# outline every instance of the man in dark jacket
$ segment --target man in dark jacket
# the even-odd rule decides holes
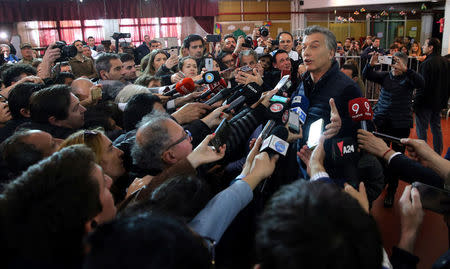
[[[439,154],[441,154],[443,149],[443,140],[440,119],[440,113],[441,109],[446,108],[449,96],[450,88],[450,73],[448,61],[443,57],[439,55],[441,48],[440,41],[436,38],[430,38],[425,40],[422,50],[427,56],[426,60],[421,64],[419,72],[425,78],[425,86],[417,91],[415,100],[416,130],[418,138],[427,141],[427,134],[428,124],[430,124],[431,130],[433,137],[433,146],[435,151]]]
[[[367,64],[363,71],[363,78],[382,85],[380,96],[374,112],[374,122],[379,132],[396,137],[403,138],[409,138],[410,130],[413,126],[412,113],[412,96],[414,89],[420,88],[424,87],[424,80],[422,76],[407,67],[408,56],[398,51],[394,56],[391,72],[372,70],[378,61],[378,54],[373,55],[369,64]],[[398,179],[388,170],[386,174],[386,179],[389,185],[384,202],[385,207],[392,207],[396,190],[398,185]],[[395,151],[404,153],[405,147],[396,143],[392,143],[392,147]]]
[[[302,57],[307,71],[304,75],[299,87],[292,97],[299,95],[304,95],[309,98],[310,104],[306,121],[303,127],[303,135],[304,141],[300,141],[302,146],[308,137],[311,124],[318,119],[323,119],[327,130],[326,135],[330,138],[334,136],[341,137],[355,137],[357,126],[353,124],[348,112],[348,102],[353,99],[361,96],[361,92],[356,83],[339,70],[339,66],[334,57],[337,45],[336,39],[333,33],[327,29],[317,26],[312,26],[305,29],[305,36],[303,40],[304,47],[302,53]],[[333,98],[336,107],[341,119],[341,121],[335,121],[335,117],[331,118],[332,115],[330,98]],[[327,169],[335,176],[333,173],[342,170],[329,159],[326,162]],[[326,153],[331,151],[331,145],[328,141],[325,144]],[[336,166],[337,170],[332,168]]]

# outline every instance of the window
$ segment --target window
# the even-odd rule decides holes
[[[149,35],[151,39],[167,37],[173,37],[180,38],[181,30],[181,17],[173,17],[171,18],[153,18],[131,19],[123,19],[119,20],[119,24],[120,32],[125,33],[131,33],[131,41],[136,45],[138,45],[144,41],[144,36]]]
[[[69,44],[76,40],[87,40],[87,37],[92,36],[95,38],[97,44],[99,44],[104,37],[103,20],[87,20],[83,21],[77,20],[73,20],[69,21],[40,21],[22,22],[18,24],[18,30],[23,39],[22,42],[30,42],[35,47],[45,47],[57,41],[62,40],[66,41]]]

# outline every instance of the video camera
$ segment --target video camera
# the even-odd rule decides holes
[[[69,59],[76,56],[78,52],[77,48],[73,45],[68,45],[63,41],[57,41],[53,47],[51,48],[59,48],[61,51],[61,57],[54,61],[56,62],[60,62],[69,61]]]
[[[131,34],[129,33],[121,33],[115,32],[112,36],[113,39],[116,40],[124,38],[130,38],[131,36]]]

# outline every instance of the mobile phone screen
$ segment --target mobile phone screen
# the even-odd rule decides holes
[[[320,137],[322,133],[323,127],[323,119],[319,119],[311,124],[309,131],[308,139],[307,141],[307,145],[309,148],[313,148],[318,145]]]
[[[207,71],[213,71],[213,59],[211,58],[205,58],[205,67]]]
[[[430,210],[437,213],[444,214],[448,214],[450,211],[450,192],[444,189],[440,189],[420,182],[413,182],[412,186],[416,188],[419,191],[422,205],[424,209]]]
[[[286,84],[289,79],[290,75],[285,75],[285,77],[284,75],[275,87],[276,89],[280,89]]]
[[[228,121],[225,119],[222,120],[222,121],[216,129],[214,138],[210,141],[209,145],[213,146],[217,152],[218,150],[219,152],[219,147],[225,144],[226,144],[227,137],[228,137],[230,129]]]
[[[270,102],[279,102],[284,103],[286,104],[288,100],[288,98],[277,95],[274,95],[270,100]]]

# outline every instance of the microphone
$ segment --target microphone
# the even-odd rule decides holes
[[[357,186],[359,182],[358,167],[358,162],[360,158],[360,153],[356,150],[358,149],[358,145],[353,138],[349,137],[342,138],[336,138],[332,139],[332,159],[335,164],[335,166],[340,168],[336,169],[334,177],[339,178],[346,179],[352,186]]]
[[[207,71],[202,75],[202,79],[194,82],[198,85],[203,84],[210,84],[216,82],[218,82],[220,79],[220,73],[217,71]]]
[[[222,90],[215,95],[211,98],[205,102],[205,104],[210,105],[211,105],[219,101],[228,97],[231,93],[235,92],[238,88],[234,87],[232,88],[226,88]]]
[[[305,123],[306,119],[306,112],[308,111],[310,102],[309,103],[309,99],[306,96],[302,95],[298,95],[293,98],[291,102],[291,107],[290,112],[294,112],[298,115],[298,119],[299,121],[302,125]]]
[[[258,101],[262,94],[259,87],[255,88],[254,85],[258,85],[256,83],[247,84],[244,88],[240,89],[238,93],[240,94],[240,96],[232,102],[231,102],[229,107],[222,112],[226,113],[229,113],[234,109],[245,103],[249,104],[250,105]]]
[[[220,80],[211,84],[207,84],[207,89],[199,96],[197,100],[208,99],[206,98],[212,94],[216,94],[223,89],[227,87],[227,85],[224,79],[222,77]]]
[[[280,125],[278,125],[272,130],[270,134],[263,142],[261,147],[260,152],[267,152],[270,158],[276,154],[279,154],[283,156],[287,156],[286,155],[289,145],[285,140],[287,140],[288,136],[288,132],[286,128]]]
[[[185,95],[190,93],[194,91],[195,87],[194,80],[193,82],[192,78],[183,78],[182,80],[177,83],[176,84],[174,88],[168,91],[163,94],[165,96],[172,96],[177,93],[178,93],[181,95]]]
[[[348,106],[348,110],[351,117],[354,122],[361,122],[361,127],[362,129],[367,131],[367,120],[372,120],[373,118],[373,112],[368,101],[368,99],[360,97],[361,98],[356,98],[349,101]]]

